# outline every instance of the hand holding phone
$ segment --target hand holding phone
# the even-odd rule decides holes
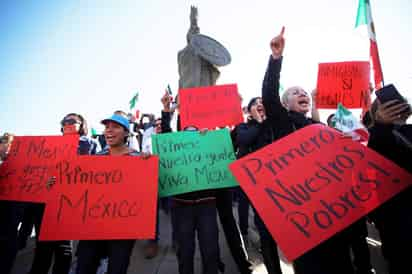
[[[384,107],[389,109],[393,111],[394,110],[400,112],[395,114],[399,115],[405,113],[410,113],[411,109],[409,105],[407,104],[407,100],[401,95],[393,84],[390,84],[385,86],[381,89],[376,91],[375,93],[379,101]],[[396,105],[400,105],[397,108]]]

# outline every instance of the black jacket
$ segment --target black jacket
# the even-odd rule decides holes
[[[386,202],[371,213],[370,217],[374,222],[379,231],[382,244],[382,251],[389,264],[390,269],[395,269],[393,273],[402,273],[401,269],[407,269],[410,263],[406,254],[410,253],[410,248],[412,244],[412,214],[412,187],[410,186]],[[412,173],[412,166],[410,158],[412,150],[410,145],[412,141],[412,125],[404,125],[399,127],[392,125],[385,125],[377,123],[370,130],[370,138],[368,144],[369,147],[379,153],[399,166]],[[400,138],[399,132],[402,137]]]
[[[262,88],[262,99],[266,114],[266,120],[260,123],[254,120],[250,120],[246,123],[238,124],[236,135],[236,141],[239,153],[238,156],[241,157],[251,152],[253,152],[305,126],[315,123],[312,119],[306,118],[304,114],[285,109],[281,103],[279,92],[279,82],[282,58],[275,60],[270,55],[269,63],[264,78]]]
[[[373,127],[369,129],[370,137],[369,136],[368,146],[386,158],[394,162],[399,166],[412,173],[412,166],[410,158],[412,154],[412,148],[408,146],[407,142],[412,142],[412,125],[404,125],[400,126],[380,124],[381,123],[376,123]],[[400,138],[396,132],[400,133],[404,138]],[[406,142],[402,139],[405,138]]]
[[[315,123],[312,119],[306,118],[304,114],[292,111],[288,111],[281,103],[279,92],[279,82],[282,59],[275,60],[271,57],[264,77],[262,91],[262,99],[266,114],[267,119],[260,124],[254,120],[239,125],[237,130],[236,139],[240,154],[244,155],[257,150],[305,126]],[[346,239],[344,235],[340,233],[316,247],[299,258],[294,262],[295,273],[342,273],[349,274],[353,273],[349,256],[345,257],[347,249]],[[336,270],[336,266],[341,269]]]
[[[295,131],[296,130],[316,122],[310,118],[306,118],[305,114],[292,111],[289,111],[282,105],[279,94],[279,82],[282,58],[275,60],[270,56],[269,63],[264,77],[262,89],[262,99],[267,118],[265,122],[271,129],[272,141],[277,140]]]
[[[162,111],[161,114],[161,125],[162,133],[168,133],[172,132],[171,125],[172,112],[168,112]]]
[[[404,169],[410,173],[412,173],[412,166],[411,162],[412,148],[408,146],[407,142],[412,142],[412,125],[407,125],[399,126],[376,123],[369,131],[370,135],[368,143],[368,147],[372,149]],[[397,220],[403,219],[404,214],[409,215],[412,210],[412,187],[409,187],[382,205],[369,215],[376,222],[394,222]],[[399,132],[403,136],[399,139]],[[412,218],[409,223],[412,227]]]

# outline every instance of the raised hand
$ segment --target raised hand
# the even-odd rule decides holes
[[[171,110],[170,106],[172,99],[172,98],[166,91],[165,93],[161,99],[161,101],[163,105],[164,109],[162,110],[165,112],[170,112]]]
[[[317,96],[317,88],[315,88],[314,90],[313,88],[311,95],[312,103],[315,104]]]
[[[311,118],[315,121],[320,122],[320,115],[319,111],[316,106],[317,92],[317,88],[313,89],[311,94],[312,102]]]
[[[192,26],[197,26],[198,16],[198,10],[196,6],[191,6],[190,17],[190,21]]]
[[[270,47],[272,51],[272,56],[274,59],[278,59],[283,55],[283,51],[285,46],[285,40],[284,35],[285,27],[283,26],[280,34],[272,39],[270,43]]]
[[[258,123],[262,123],[266,118],[267,117],[263,116],[260,114],[259,113],[256,107],[253,107],[250,112],[251,115],[253,119],[257,121]]]
[[[409,104],[404,102],[401,102],[395,99],[396,100],[391,100],[386,102],[382,104],[379,104],[376,111],[375,116],[376,121],[386,124],[390,124],[402,118],[403,114],[409,110],[410,108]]]

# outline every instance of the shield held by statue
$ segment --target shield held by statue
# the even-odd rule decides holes
[[[190,43],[194,50],[196,54],[200,56],[207,61],[212,64],[218,66],[224,66],[230,64],[231,58],[229,51],[221,44],[217,41],[212,38],[205,35],[200,34],[196,34],[192,36]]]

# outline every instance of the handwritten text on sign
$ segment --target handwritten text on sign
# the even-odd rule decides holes
[[[369,84],[370,69],[369,62],[340,62],[336,63],[323,63],[319,64],[317,88],[317,94],[316,103],[318,108],[335,109],[337,108],[337,104],[340,103],[347,108],[363,108],[369,104],[370,97]]]
[[[145,239],[154,238],[156,217],[158,158],[154,156],[147,159],[130,156],[115,157],[105,156],[83,156],[74,161],[62,160],[56,164],[57,173],[57,182],[52,188],[51,193],[55,198],[48,201],[42,223],[40,235],[40,240],[64,240],[71,239],[75,240],[122,239]]]
[[[241,186],[252,202],[274,238],[288,259],[293,260],[349,225],[404,189],[412,184],[412,175],[397,166],[377,153],[356,142],[345,138],[341,138],[337,131],[320,125],[314,125],[304,128],[254,153],[231,164],[230,168]]]
[[[159,155],[160,159],[159,180],[159,197],[168,196],[201,190],[229,187],[238,185],[229,170],[227,165],[235,160],[235,157],[229,133],[227,129],[223,129],[216,131],[211,131],[202,136],[199,132],[183,132],[154,135],[152,145],[153,153]]]
[[[217,127],[222,127],[230,125],[236,125],[243,122],[243,118],[241,108],[241,103],[236,84],[232,84],[226,85],[204,87],[184,89],[179,90],[180,112],[181,123],[182,129],[188,126],[194,126],[200,129],[203,128],[215,129]]]
[[[49,177],[53,175],[54,166],[59,161],[63,159],[70,159],[76,157],[79,137],[74,134],[69,136],[18,136],[14,138],[10,151],[6,160],[0,168],[0,199],[5,200],[44,202],[48,199],[49,194],[46,190],[45,185]]]

